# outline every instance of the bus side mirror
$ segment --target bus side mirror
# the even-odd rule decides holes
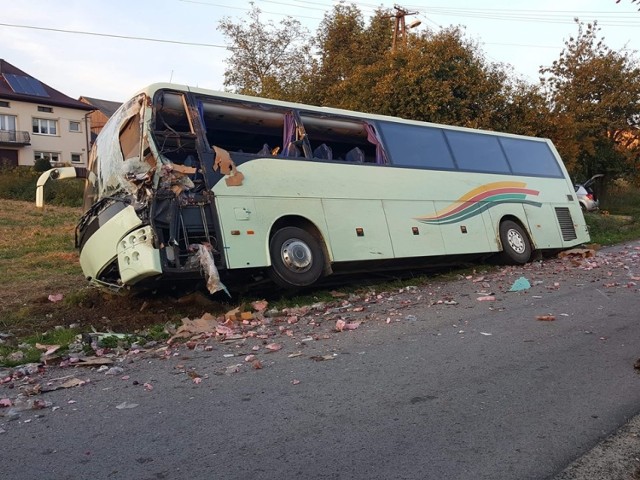
[[[44,208],[44,186],[49,179],[57,180],[61,179],[72,178],[77,178],[77,172],[75,167],[63,167],[51,169],[41,174],[37,181],[36,188],[36,207],[40,208]]]

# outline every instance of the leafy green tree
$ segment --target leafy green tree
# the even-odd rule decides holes
[[[227,16],[220,21],[218,28],[230,41],[232,54],[226,61],[228,67],[224,75],[224,86],[237,93],[280,99],[291,99],[292,93],[296,91],[300,78],[306,78],[311,67],[311,38],[308,30],[303,27],[299,21],[289,16],[276,25],[272,22],[261,19],[261,10],[253,4],[247,19],[243,19],[236,23]]]
[[[325,104],[329,98],[331,87],[345,80],[351,73],[354,66],[359,64],[362,60],[361,39],[364,28],[364,22],[362,14],[356,6],[341,3],[334,6],[333,10],[327,13],[320,24],[314,43],[317,49],[318,62],[315,67],[314,78],[312,83],[307,90],[306,101],[317,104]]]
[[[505,101],[505,87],[506,75],[500,66],[486,62],[477,45],[466,39],[459,28],[453,27],[435,33],[428,32],[420,36],[414,36],[406,47],[393,52],[389,50],[382,52],[375,63],[357,66],[351,75],[331,88],[329,97],[335,106],[420,120],[476,127],[491,128],[493,119]]]
[[[597,173],[605,173],[609,179],[622,174],[631,174],[637,166],[640,149],[638,138],[638,128],[640,124],[640,70],[637,60],[628,52],[611,50],[598,35],[599,29],[596,22],[586,24],[577,20],[578,34],[567,40],[559,58],[549,67],[541,69],[541,83],[545,90],[553,119],[563,127],[562,131],[569,136],[554,139],[568,166],[577,179],[585,179]]]

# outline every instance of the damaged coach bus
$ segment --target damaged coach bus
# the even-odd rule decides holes
[[[148,87],[121,106],[102,130],[91,152],[85,197],[85,212],[76,228],[76,241],[83,271],[88,280],[110,287],[144,287],[162,280],[205,279],[211,293],[224,288],[221,281],[243,272],[245,278],[258,278],[266,272],[282,287],[308,286],[342,266],[375,269],[403,260],[412,266],[458,255],[499,253],[509,262],[526,263],[535,250],[557,250],[589,241],[587,228],[571,182],[555,148],[549,140],[410,121],[402,119],[235,95],[169,84],[157,84]]]

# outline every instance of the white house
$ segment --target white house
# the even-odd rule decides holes
[[[0,166],[32,166],[36,158],[46,158],[54,165],[69,165],[86,169],[88,159],[90,127],[89,113],[96,108],[67,96],[43,83],[0,58]]]

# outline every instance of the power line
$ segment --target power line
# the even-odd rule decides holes
[[[629,18],[629,15],[622,15],[618,12],[592,11],[551,11],[527,10],[483,9],[479,8],[473,9],[462,9],[443,7],[429,7],[429,14],[433,16],[453,16],[458,17],[505,21],[517,21],[528,22],[572,24],[575,18],[581,16],[594,15],[599,17],[598,24],[602,26],[623,26],[632,27],[640,25],[640,19]]]
[[[145,37],[141,37],[125,35],[121,35],[102,33],[82,31],[42,27],[30,25],[21,25],[4,23],[0,23],[0,26],[16,28],[28,29],[61,33],[66,33],[83,35],[131,40],[136,40],[153,42],[173,44],[189,46],[196,46],[217,48],[230,49],[230,47],[223,45],[204,43],[179,41],[175,40],[169,40]]]
[[[246,11],[250,11],[251,9],[244,7],[235,7],[207,2],[195,0],[178,0],[184,3],[190,3],[195,4],[212,7],[220,7],[238,10]],[[274,15],[285,16],[289,16],[291,15],[280,12],[275,12],[263,11],[263,13]],[[295,18],[305,18],[315,20],[322,20],[320,18],[302,15],[296,15]],[[297,5],[285,4],[286,5],[296,6]]]

